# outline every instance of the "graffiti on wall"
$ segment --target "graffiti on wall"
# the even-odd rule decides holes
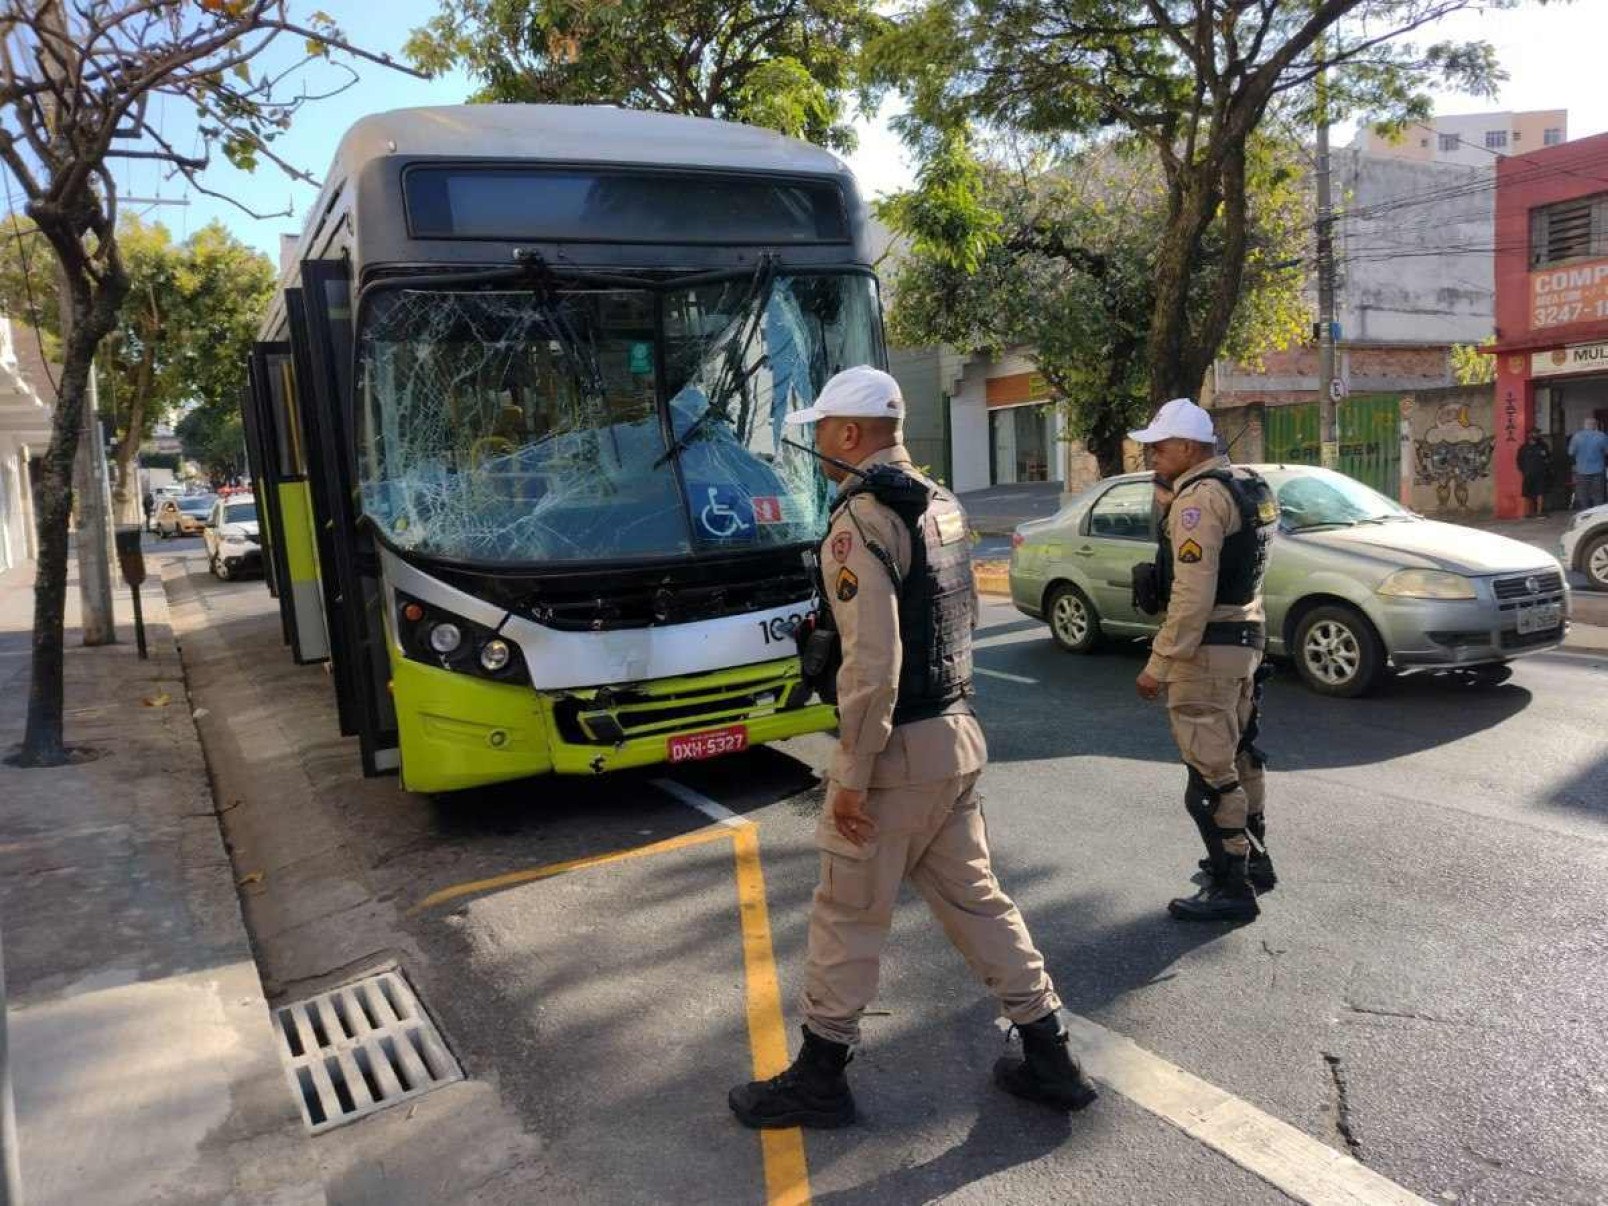
[[[1440,406],[1435,413],[1435,422],[1414,441],[1415,479],[1418,485],[1432,486],[1441,509],[1447,509],[1454,499],[1459,508],[1469,507],[1471,486],[1490,476],[1495,437],[1471,419],[1469,405],[1452,402]]]

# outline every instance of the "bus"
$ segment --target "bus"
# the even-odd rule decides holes
[[[366,117],[347,131],[252,347],[244,409],[248,454],[263,518],[267,585],[278,600],[284,639],[297,663],[329,663],[341,732],[356,737],[366,775],[397,773],[409,791],[443,792],[543,774],[584,774],[716,756],[833,726],[836,714],[802,683],[793,632],[816,605],[806,556],[823,534],[830,493],[813,455],[784,436],[784,420],[841,368],[887,364],[866,207],[845,164],[823,149],[750,126],[607,107],[480,105],[402,110]]]

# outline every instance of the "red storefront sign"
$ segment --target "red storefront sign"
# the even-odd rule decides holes
[[[1564,326],[1595,320],[1608,320],[1608,260],[1592,260],[1530,272],[1530,327],[1532,331]]]

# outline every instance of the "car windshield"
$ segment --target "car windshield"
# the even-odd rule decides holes
[[[215,500],[212,496],[196,496],[180,499],[178,505],[180,510],[187,514],[198,516],[204,516],[209,513]]]
[[[761,278],[746,275],[684,289],[565,289],[558,292],[401,289],[383,292],[365,306],[360,348],[361,468],[363,510],[397,548],[456,560],[500,564],[652,558],[799,544],[819,536],[829,495],[813,456],[782,443],[786,413],[809,405],[830,374],[880,357],[874,280],[859,274]]]
[[[257,522],[257,511],[254,503],[236,503],[227,505],[225,511],[224,522],[230,524],[244,524]]]
[[[1412,520],[1413,514],[1394,501],[1347,476],[1327,470],[1314,469],[1299,473],[1271,473],[1267,476],[1278,497],[1282,520],[1287,530],[1298,531],[1327,527]]]

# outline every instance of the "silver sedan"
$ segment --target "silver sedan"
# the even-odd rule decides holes
[[[1269,654],[1291,658],[1307,686],[1322,694],[1353,698],[1372,690],[1389,670],[1455,670],[1473,681],[1500,682],[1510,676],[1505,664],[1519,656],[1556,648],[1564,638],[1569,612],[1569,591],[1559,562],[1530,545],[1463,526],[1428,520],[1342,474],[1306,466],[1256,466],[1278,495],[1281,514],[1265,586]],[[1131,597],[1131,568],[1156,554],[1152,477],[1139,473],[1105,479],[1072,500],[1054,517],[1019,525],[1013,539],[1009,585],[1018,611],[1048,621],[1054,641],[1069,652],[1088,652],[1105,636],[1135,638],[1153,635],[1159,621],[1136,610]]]

